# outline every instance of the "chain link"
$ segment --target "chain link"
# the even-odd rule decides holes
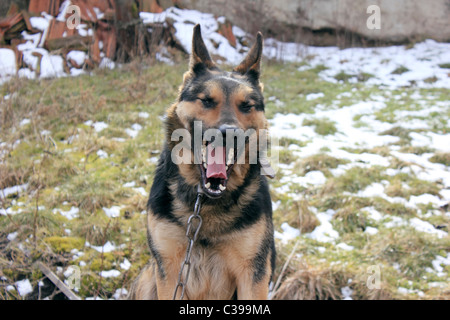
[[[201,205],[201,201],[203,193],[199,185],[198,192],[196,202],[194,208],[194,212],[189,218],[187,224],[186,236],[188,239],[185,258],[181,266],[180,271],[178,277],[178,281],[174,291],[173,300],[175,300],[177,296],[178,291],[181,290],[180,300],[183,299],[191,268],[191,257],[192,249],[198,237],[199,232],[202,225],[202,219],[200,215]],[[183,277],[184,270],[186,270],[185,276]]]

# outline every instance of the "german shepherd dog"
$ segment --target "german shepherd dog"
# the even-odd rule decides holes
[[[267,299],[275,262],[275,252],[272,217],[272,207],[267,180],[261,172],[261,162],[250,163],[248,153],[251,139],[245,139],[245,151],[240,153],[234,146],[227,149],[221,144],[216,144],[211,151],[213,143],[222,139],[206,141],[205,134],[208,129],[215,129],[225,137],[237,131],[253,130],[257,133],[268,127],[264,112],[263,85],[259,81],[263,41],[261,33],[257,35],[255,43],[243,61],[230,72],[221,71],[210,57],[201,35],[200,25],[196,25],[194,29],[189,69],[184,75],[177,100],[167,111],[166,124],[166,141],[156,171],[148,203],[148,243],[152,257],[151,263],[145,267],[132,286],[129,299],[173,299],[181,265],[185,259],[188,242],[186,235],[188,219],[193,213],[198,191],[203,192],[200,214],[203,221],[197,240],[192,250],[189,280],[185,288],[184,299]],[[201,160],[195,164],[194,150],[183,154],[193,161],[175,164],[172,155],[178,143],[171,138],[176,129],[186,130],[194,137],[194,125],[201,122]],[[209,157],[214,153],[227,153],[218,157],[220,161],[210,162]],[[180,298],[181,294],[177,293],[176,298]]]

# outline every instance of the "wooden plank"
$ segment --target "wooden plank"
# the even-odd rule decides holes
[[[50,22],[48,29],[47,36],[47,40],[57,39],[58,38],[62,38],[65,30],[66,24],[65,22],[54,20],[56,19],[52,19]]]
[[[44,48],[50,51],[64,48],[66,49],[79,50],[86,51],[92,42],[92,37],[88,36],[84,37],[79,35],[74,35],[74,36],[62,38],[49,39],[45,41]]]
[[[81,20],[83,21],[95,23],[97,22],[97,17],[92,5],[89,2],[81,0],[72,0],[72,5],[76,5],[80,8]]]
[[[56,17],[59,13],[61,2],[60,0],[52,0],[51,5],[49,9],[49,14]]]
[[[17,4],[16,3],[12,3],[6,15],[6,17],[14,15],[20,12],[20,10]]]
[[[225,37],[227,39],[231,46],[234,46],[232,47],[236,48],[236,38],[232,30],[232,25],[229,21],[225,21],[225,23],[219,23],[219,28],[218,33]]]
[[[69,287],[56,276],[46,265],[41,262],[37,262],[36,264],[39,269],[44,273],[46,277],[60,289],[70,300],[81,300],[81,298],[76,295],[76,294],[72,292]]]
[[[95,7],[99,8],[101,12],[105,12],[108,9],[112,9],[112,6],[108,0],[92,0],[90,1],[93,7]]]
[[[94,43],[91,44],[90,49],[90,56],[93,62],[97,64],[101,63],[100,62],[100,54],[99,43],[99,39],[97,38],[96,37]]]
[[[44,11],[48,13],[49,12],[50,4],[51,1],[49,0],[30,0],[29,5],[28,11],[31,13],[37,14],[39,15]]]

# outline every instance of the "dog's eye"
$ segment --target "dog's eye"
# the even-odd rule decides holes
[[[252,105],[248,102],[243,102],[239,107],[240,110],[245,113],[249,112],[253,106],[254,105]]]
[[[204,98],[199,100],[203,101],[202,102],[205,108],[209,109],[210,108],[214,108],[216,104],[215,103],[213,99],[211,98]]]

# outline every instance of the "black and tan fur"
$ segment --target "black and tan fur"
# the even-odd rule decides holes
[[[221,71],[213,62],[202,39],[199,24],[194,28],[193,45],[189,70],[184,76],[177,102],[168,109],[166,123],[166,143],[159,162],[148,202],[148,241],[153,261],[143,270],[131,289],[130,299],[172,299],[181,264],[184,259],[187,244],[186,231],[187,218],[193,213],[199,182],[202,178],[198,164],[174,164],[171,160],[171,151],[175,144],[170,138],[174,129],[185,128],[192,131],[193,120],[202,120],[204,131],[208,128],[219,128],[223,123],[245,130],[251,128],[257,130],[266,129],[267,123],[264,113],[263,87],[259,80],[262,49],[262,36],[259,32],[255,43],[242,63],[230,72]],[[219,198],[204,197],[200,214],[203,219],[203,224],[191,258],[192,267],[184,299],[267,299],[275,261],[271,201],[266,177],[261,175],[260,165],[247,163],[235,164],[228,178],[226,190]]]

